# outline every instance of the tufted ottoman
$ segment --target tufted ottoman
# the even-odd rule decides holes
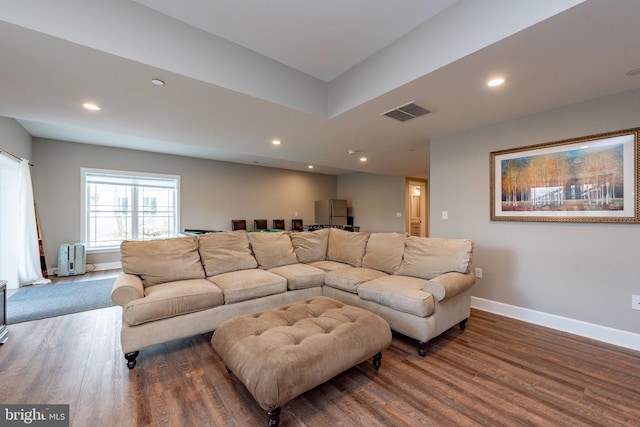
[[[377,315],[363,309],[347,305],[326,297],[317,297],[308,300],[261,312],[236,318],[225,322],[215,331],[212,340],[213,347],[223,360],[228,371],[233,373],[243,383],[259,405],[269,414],[268,426],[277,426],[282,405],[303,393],[327,381],[342,372],[372,357],[375,370],[379,368],[382,356],[380,352],[391,344],[391,331],[386,321]]]

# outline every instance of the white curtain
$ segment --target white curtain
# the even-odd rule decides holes
[[[38,241],[36,220],[29,162],[25,159],[21,159],[18,183],[18,235],[17,244],[18,280],[21,286],[32,284],[38,284],[49,283],[50,281],[42,276],[40,264],[40,257]]]
[[[19,286],[17,268],[17,260],[16,251],[18,214],[16,209],[18,197],[18,178],[20,165],[20,161],[6,155],[5,156],[0,149],[0,204],[1,208],[0,219],[0,278],[7,281],[7,289],[17,289]]]

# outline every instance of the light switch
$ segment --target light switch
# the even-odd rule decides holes
[[[442,210],[442,218],[443,220],[447,220],[448,218],[448,211],[444,210],[443,212]]]

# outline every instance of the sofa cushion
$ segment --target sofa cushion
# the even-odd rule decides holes
[[[273,268],[268,271],[284,277],[287,281],[287,286],[289,290],[294,290],[315,287],[321,287],[324,283],[325,271],[307,264],[297,263]]]
[[[200,236],[199,245],[200,256],[202,260],[207,277],[213,276],[237,270],[250,269],[256,268],[258,264],[252,253],[246,231],[241,230],[236,231],[232,231],[213,233],[207,233]]]
[[[470,265],[473,251],[473,241],[466,239],[424,238],[411,236],[407,238],[406,243],[403,260],[396,274],[401,275],[417,277],[429,280],[448,272],[453,272],[466,273]]]
[[[265,269],[269,269],[280,266],[299,263],[295,253],[288,233],[284,232],[253,232],[249,234],[249,239],[255,257],[259,266]]]
[[[283,277],[261,269],[246,269],[225,273],[207,278],[223,290],[225,304],[233,303],[285,292],[287,289],[287,280]]]
[[[319,261],[308,263],[312,266],[320,269],[326,272],[351,267],[351,265],[344,263],[333,261],[329,261],[325,260],[323,261]]]
[[[369,281],[361,284],[357,290],[358,295],[361,299],[371,301],[395,310],[421,317],[428,317],[434,313],[435,305],[434,299],[432,294],[423,291],[426,281],[418,278],[405,276],[391,276],[391,275]]]
[[[348,267],[343,269],[336,270],[326,273],[325,278],[325,285],[353,293],[357,293],[357,289],[360,284],[381,277],[388,275],[378,270],[363,268]]]
[[[178,280],[197,279],[204,279],[205,275],[198,251],[198,239],[194,236],[144,241],[123,241],[120,247],[122,268],[125,273],[137,275],[141,277],[145,287]]]
[[[354,267],[361,267],[362,263],[362,259],[364,254],[369,234],[357,232],[350,232],[340,229],[330,228],[327,251],[327,259],[333,261],[346,263]]]
[[[136,299],[128,303],[123,310],[123,323],[132,326],[194,312],[222,305],[224,301],[222,290],[210,281],[203,279],[195,279],[170,282],[147,287],[143,298]]]
[[[375,269],[383,271],[392,274],[397,271],[402,261],[407,235],[406,233],[395,233],[390,232],[386,233],[370,233],[366,246],[365,253],[362,262],[363,267]]]
[[[304,263],[309,263],[317,261],[321,261],[326,259],[328,240],[330,229],[321,229],[316,231],[292,233],[290,237],[299,262]]]

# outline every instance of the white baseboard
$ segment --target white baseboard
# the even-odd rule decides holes
[[[560,316],[511,305],[476,297],[471,297],[471,307],[534,324],[605,342],[611,344],[635,350],[640,351],[640,334],[629,332]]]
[[[86,263],[86,272],[100,271],[105,270],[118,269],[122,268],[121,262],[117,261],[119,262],[99,263],[94,264],[90,263]],[[57,275],[57,267],[52,267],[47,269],[47,273],[50,275]]]
[[[118,269],[122,268],[121,262],[116,262],[103,263],[91,264],[95,266],[95,268],[93,271],[100,271],[105,270]]]

